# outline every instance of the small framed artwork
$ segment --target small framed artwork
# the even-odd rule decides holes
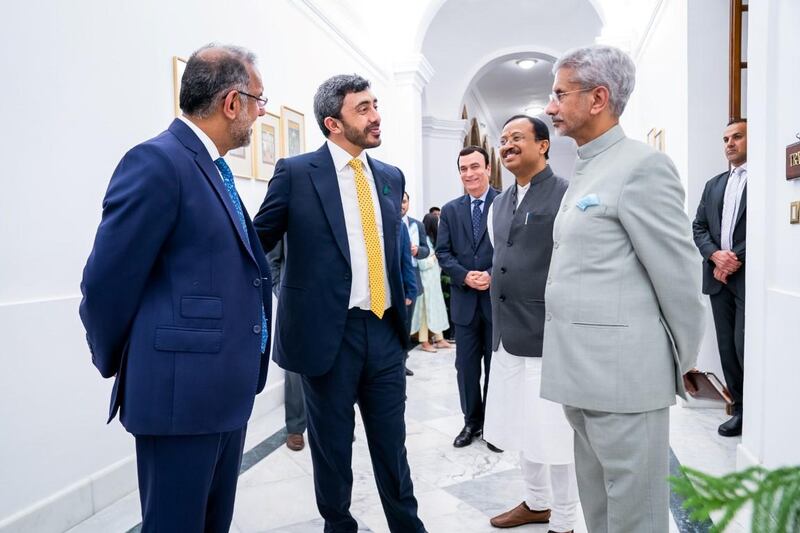
[[[305,152],[305,128],[304,115],[298,111],[282,105],[280,115],[282,156],[289,157],[301,154]]]
[[[259,118],[255,123],[254,127],[256,138],[255,150],[256,152],[255,177],[259,180],[269,181],[273,174],[275,165],[278,159],[282,155],[281,150],[282,143],[280,142],[281,130],[281,117],[267,111],[264,116]]]
[[[224,158],[233,172],[234,176],[247,179],[253,178],[255,173],[254,170],[255,165],[254,154],[255,128],[254,126],[249,145],[228,151]]]
[[[181,116],[180,101],[180,93],[182,77],[186,67],[187,61],[186,59],[178,56],[173,56],[173,79],[174,101],[174,112],[176,117]]]
[[[651,146],[660,151],[663,152],[665,151],[665,147],[664,138],[665,137],[663,129],[651,128],[647,135],[647,143]]]
[[[796,224],[800,223],[800,201],[794,201],[796,202],[791,202],[790,207],[790,224]]]

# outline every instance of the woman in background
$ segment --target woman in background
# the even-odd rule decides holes
[[[417,332],[422,351],[436,353],[438,348],[446,349],[452,346],[442,337],[442,332],[449,327],[447,312],[441,286],[441,271],[435,254],[431,253],[427,258],[417,261],[424,291],[417,301],[412,319],[411,333]],[[433,214],[428,213],[422,220],[427,237],[429,246],[433,250],[436,244],[438,225],[438,218]],[[434,344],[430,342],[429,337],[432,337]]]

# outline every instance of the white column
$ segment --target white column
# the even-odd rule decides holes
[[[410,214],[419,219],[427,210],[423,193],[423,159],[422,136],[422,91],[433,76],[433,68],[422,54],[417,54],[409,58],[396,62],[394,70],[395,90],[395,105],[399,111],[395,116],[395,131],[397,135],[393,142],[392,150],[395,155],[395,163],[403,170],[406,180],[406,189],[411,199]]]
[[[440,207],[445,203],[463,194],[463,188],[457,168],[458,153],[463,146],[463,140],[468,128],[468,121],[464,119],[452,120],[442,119],[426,115],[422,120],[423,170],[423,198],[426,208],[435,205]]]

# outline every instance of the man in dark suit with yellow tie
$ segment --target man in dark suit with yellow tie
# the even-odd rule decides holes
[[[287,250],[276,319],[276,362],[284,369],[302,374],[309,423],[308,428],[318,509],[325,520],[325,532],[356,533],[358,524],[349,511],[353,480],[351,465],[355,402],[359,404],[381,500],[390,531],[408,533],[425,531],[419,518],[405,450],[405,386],[406,306],[401,269],[400,244],[400,205],[406,182],[401,170],[366,156],[365,149],[381,145],[380,115],[369,82],[358,75],[338,75],[324,81],[314,97],[314,111],[318,124],[327,140],[318,151],[278,161],[266,198],[254,222],[265,250],[270,249],[285,235]]]
[[[710,295],[719,353],[726,383],[733,400],[733,417],[718,427],[719,434],[723,436],[739,436],[742,430],[743,409],[745,290],[746,215],[747,185],[747,119],[737,119],[729,123],[723,134],[725,154],[731,168],[708,181],[704,190],[693,225],[694,240],[704,260],[703,293]]]

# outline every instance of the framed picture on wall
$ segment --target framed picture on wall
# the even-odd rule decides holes
[[[227,163],[236,177],[247,179],[254,178],[255,170],[254,146],[255,142],[255,126],[251,134],[250,145],[231,150],[223,157]]]
[[[664,129],[653,128],[648,131],[647,137],[647,143],[651,146],[660,151],[663,152],[665,151],[664,140]]]
[[[282,105],[280,118],[282,155],[284,157],[289,157],[301,154],[305,152],[305,128],[304,115],[300,112]]]
[[[255,149],[256,154],[255,175],[256,179],[267,181],[272,177],[277,159],[282,156],[281,131],[281,117],[267,111],[264,116],[259,118],[255,123],[254,128],[256,140]]]
[[[179,102],[180,96],[181,80],[186,67],[187,60],[178,56],[173,56],[173,79],[174,101],[174,113],[176,117],[181,115],[180,105]]]

